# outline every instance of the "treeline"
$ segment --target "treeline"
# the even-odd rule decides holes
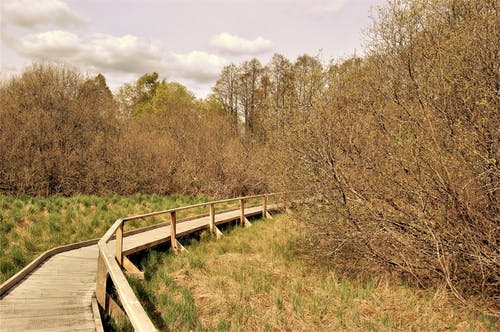
[[[14,194],[25,193],[39,195],[83,193],[200,193],[229,196],[275,190],[305,190],[319,199],[303,218],[313,229],[311,253],[328,258],[350,273],[361,273],[375,269],[396,272],[419,285],[426,286],[444,281],[459,299],[465,301],[468,296],[480,296],[498,312],[500,300],[499,205],[500,169],[500,51],[499,6],[496,0],[463,0],[403,1],[393,0],[381,8],[369,33],[370,41],[365,56],[324,64],[316,57],[304,55],[293,62],[276,54],[268,64],[262,64],[256,59],[225,67],[207,100],[198,100],[179,83],[160,81],[156,73],[146,74],[133,83],[126,84],[113,97],[101,75],[90,79],[63,67],[35,65],[20,76],[3,83],[0,88],[0,191]]]
[[[182,85],[158,80],[157,73],[146,74],[133,83],[122,87],[116,97],[111,94],[102,75],[92,78],[85,78],[75,70],[53,65],[35,64],[21,75],[3,83],[0,89],[0,192],[12,194],[49,195],[58,193],[69,195],[76,193],[100,194],[107,193],[131,194],[139,192],[164,194],[173,193],[224,195],[239,195],[267,189],[266,175],[259,176],[261,169],[258,164],[249,162],[256,155],[253,145],[235,133],[215,98],[199,101]]]

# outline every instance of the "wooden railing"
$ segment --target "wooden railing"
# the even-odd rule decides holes
[[[113,312],[122,312],[121,308],[114,301],[107,293],[106,286],[109,278],[112,281],[118,297],[124,310],[125,314],[136,331],[156,331],[155,327],[137,298],[128,282],[122,269],[126,265],[131,263],[124,255],[124,248],[123,243],[125,222],[140,219],[161,215],[168,214],[170,218],[170,235],[171,247],[175,252],[183,249],[181,245],[176,239],[177,213],[185,210],[206,207],[208,207],[209,222],[208,226],[210,233],[218,238],[221,234],[215,225],[216,213],[215,208],[216,204],[229,203],[239,201],[239,220],[241,225],[248,226],[249,224],[245,214],[245,202],[252,199],[262,199],[262,216],[266,217],[270,216],[268,210],[268,197],[282,197],[283,194],[265,194],[258,195],[241,197],[214,201],[202,203],[160,211],[122,218],[115,221],[115,222],[98,242],[98,263],[96,281],[96,298],[100,306],[107,312],[113,314]],[[115,237],[115,244],[114,251],[107,243]]]

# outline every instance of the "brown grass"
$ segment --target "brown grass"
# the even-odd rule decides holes
[[[208,240],[193,243],[186,254],[177,256],[155,252],[142,262],[146,270],[146,282],[134,281],[143,300],[148,302],[156,323],[161,329],[188,330],[268,330],[301,331],[319,330],[376,331],[395,330],[432,331],[445,330],[468,331],[493,331],[496,327],[494,319],[455,304],[445,289],[416,290],[392,278],[338,278],[334,268],[319,267],[304,254],[296,249],[303,237],[304,227],[287,217],[280,217],[276,220],[255,222],[251,229],[234,229],[220,241]],[[180,312],[172,312],[173,303]]]

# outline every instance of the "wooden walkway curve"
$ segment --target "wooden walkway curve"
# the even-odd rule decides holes
[[[97,266],[99,251],[96,239],[80,244],[62,247],[55,254],[43,255],[36,261],[0,286],[0,331],[103,331],[95,299]],[[169,223],[146,228],[123,236],[122,252],[126,260],[126,255],[143,250],[171,241],[171,233],[172,227]],[[278,209],[278,204],[273,204],[265,207],[261,206],[243,208],[243,202],[241,209],[214,214],[213,218],[216,225],[242,219],[242,216],[266,215],[266,211],[273,211]],[[211,215],[184,221],[179,220],[174,231],[174,238],[189,234],[211,226]],[[106,245],[114,253],[116,245],[115,240],[110,240]]]

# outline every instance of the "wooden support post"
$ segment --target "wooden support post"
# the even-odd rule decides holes
[[[209,205],[210,211],[210,220],[209,224],[210,228],[210,234],[218,239],[222,238],[223,234],[222,233],[217,227],[215,223],[215,203],[214,205],[213,203]]]
[[[139,279],[144,279],[144,272],[140,271],[128,258],[128,257],[124,255],[123,258],[123,266],[125,270],[128,275],[131,275]]]
[[[115,253],[116,259],[119,265],[122,266],[123,262],[123,229],[124,225],[123,220],[120,225],[117,229],[115,235]]]
[[[263,212],[262,210],[262,217],[269,219],[273,219],[273,217],[267,208],[268,199],[266,194],[266,196],[264,196],[264,202],[265,208]]]
[[[223,237],[223,233],[216,227],[215,226],[216,235],[215,233],[216,239],[221,239]]]
[[[123,310],[115,301],[112,297],[107,294],[106,296],[106,300],[108,305],[105,309],[105,312],[109,315],[115,320],[120,320],[125,321],[129,320],[126,314]]]
[[[209,209],[210,221],[209,225],[210,227],[210,231],[211,235],[215,236],[216,234],[215,227],[215,203],[214,205],[213,203],[209,205]]]
[[[186,250],[176,239],[176,213],[177,212],[174,211],[170,212],[170,214],[171,224],[170,222],[171,242],[171,247],[175,254],[181,251],[186,251]]]
[[[287,200],[289,199],[285,200],[284,204],[285,208],[285,213],[290,214],[291,212],[291,203]]]
[[[240,225],[242,225],[243,226],[245,222],[245,217],[246,219],[244,212],[244,199],[240,199]]]
[[[107,305],[106,300],[106,288],[108,273],[104,260],[99,252],[97,265],[96,282],[96,299],[100,306],[105,310]]]
[[[176,253],[178,250],[178,244],[176,238],[176,213],[177,212],[173,211],[171,212],[170,213],[170,223],[171,243],[171,247]]]
[[[240,199],[240,222],[241,226],[245,227],[249,227],[252,226],[250,222],[248,220],[245,215],[245,206],[244,199]]]
[[[263,218],[267,218],[267,203],[268,199],[266,195],[264,195],[263,198],[263,205],[262,216]]]

